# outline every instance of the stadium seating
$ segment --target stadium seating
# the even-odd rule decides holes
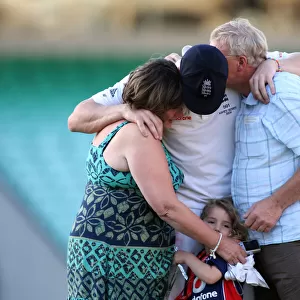
[[[85,160],[92,135],[77,134],[69,132],[67,126],[67,119],[77,103],[120,79],[145,59],[125,60],[114,60],[110,59],[102,60],[50,59],[24,59],[8,58],[0,60],[0,97],[1,101],[0,152],[0,171],[18,195],[23,208],[33,214],[34,220],[57,245],[62,251],[66,252],[66,243],[71,226],[82,199],[86,180],[85,175]]]

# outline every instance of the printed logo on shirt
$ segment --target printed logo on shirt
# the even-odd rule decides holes
[[[224,94],[224,96],[222,102],[229,101],[229,99],[227,95],[228,94]]]
[[[235,106],[231,106],[229,102],[229,98],[228,98],[227,94],[224,94],[223,100],[219,110],[219,115],[224,114],[228,115],[230,114],[238,108]]]
[[[206,283],[202,281],[197,277],[195,277],[193,284],[193,296],[192,300],[200,300],[213,299],[218,297],[218,295],[217,291],[211,291],[204,293],[202,293],[202,292],[206,286]]]
[[[110,89],[110,93],[112,97],[114,97],[117,90],[117,88],[113,88],[115,89]]]
[[[173,121],[183,121],[187,120],[190,121],[192,120],[192,116],[190,111],[187,110],[189,109],[185,109],[183,110],[183,114],[182,116],[178,116],[173,118]]]
[[[198,293],[202,292],[206,285],[206,283],[202,281],[197,277],[195,277],[193,284],[193,293]]]
[[[202,293],[198,296],[195,296],[191,299],[194,300],[203,300],[217,298],[218,296],[218,294],[215,290],[214,292]]]
[[[175,121],[180,120],[192,120],[192,116],[188,115],[180,117],[177,117],[172,120],[177,120]]]

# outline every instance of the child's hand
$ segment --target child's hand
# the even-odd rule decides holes
[[[174,258],[174,262],[177,264],[185,264],[186,258],[188,254],[188,252],[183,251],[179,250],[175,253]]]

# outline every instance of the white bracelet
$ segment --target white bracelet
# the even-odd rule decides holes
[[[222,233],[219,233],[219,238],[217,244],[214,249],[210,250],[210,257],[213,257],[213,259],[216,259],[216,257],[215,253],[217,250],[221,242],[223,234],[222,236]]]
[[[186,281],[187,279],[188,281],[188,277],[182,265],[181,264],[177,264],[177,265],[180,270],[182,274]],[[174,246],[174,251],[177,252],[179,250],[177,246]]]

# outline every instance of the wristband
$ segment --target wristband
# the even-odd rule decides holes
[[[267,59],[272,60],[276,62],[277,64],[277,68],[276,72],[282,72],[282,69],[280,64],[278,60],[274,58],[269,58]]]
[[[220,236],[219,237],[217,244],[214,249],[211,249],[210,252],[210,257],[213,257],[211,258],[216,259],[216,257],[215,253],[218,249],[222,239],[222,235],[223,237],[222,233],[219,233]]]

